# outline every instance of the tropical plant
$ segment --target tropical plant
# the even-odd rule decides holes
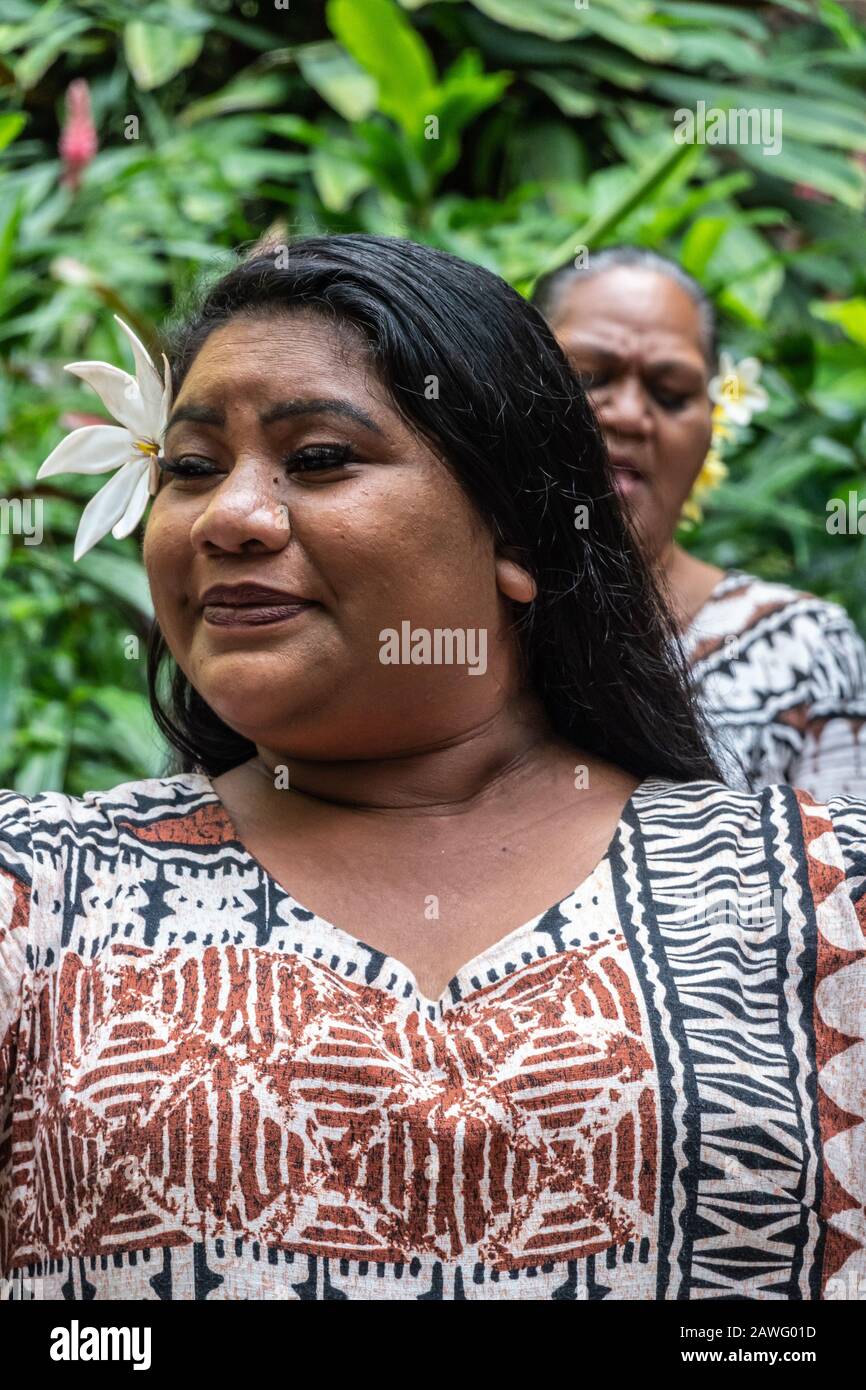
[[[762,360],[772,406],[743,433],[728,460],[730,473],[684,541],[708,559],[786,579],[845,603],[866,633],[866,585],[857,536],[827,532],[827,503],[866,490],[866,276],[862,261],[862,217],[866,196],[866,30],[850,9],[831,0],[780,0],[760,6],[660,0],[331,0],[323,7],[158,0],[131,10],[118,0],[0,0],[0,302],[3,527],[0,536],[0,780],[29,792],[61,786],[73,793],[160,770],[165,751],[154,734],[144,696],[143,657],[151,610],[136,539],[103,542],[75,566],[70,553],[82,503],[98,484],[74,476],[35,483],[36,470],[77,415],[100,410],[95,396],[60,369],[72,359],[127,360],[117,312],[148,342],[196,277],[230,264],[234,249],[262,236],[349,229],[412,236],[485,264],[527,292],[543,269],[615,242],[632,241],[673,254],[707,287],[719,307],[727,347]],[[674,113],[699,104],[782,112],[783,147],[770,157],[761,145],[677,144]],[[21,504],[43,504],[43,542],[22,533]]]

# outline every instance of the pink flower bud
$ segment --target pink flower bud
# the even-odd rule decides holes
[[[64,165],[63,184],[75,190],[79,187],[81,174],[97,152],[98,144],[96,132],[92,119],[89,88],[85,79],[77,79],[69,85],[66,95],[66,118],[59,142],[59,151]]]

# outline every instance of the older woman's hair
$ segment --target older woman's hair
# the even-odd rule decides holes
[[[621,245],[590,253],[585,264],[576,264],[570,261],[541,277],[536,284],[532,296],[532,302],[549,322],[554,319],[564,295],[574,283],[594,278],[607,271],[623,267],[650,270],[667,278],[683,290],[696,306],[699,316],[702,351],[711,370],[717,365],[718,352],[716,311],[711,299],[700,284],[676,262],[649,249],[630,245]]]
[[[198,305],[171,334],[168,348],[176,394],[208,335],[238,315],[287,315],[312,312],[361,333],[373,368],[408,427],[426,440],[461,484],[503,553],[524,565],[537,581],[538,595],[530,605],[514,605],[513,623],[527,681],[540,698],[555,734],[636,774],[686,780],[719,777],[703,738],[673,626],[610,484],[603,440],[585,396],[544,319],[496,274],[438,250],[401,239],[354,234],[310,238],[243,261],[200,295]],[[224,725],[172,661],[157,626],[151,644],[148,675],[155,718],[179,756],[174,766],[216,775],[254,756],[254,745]]]

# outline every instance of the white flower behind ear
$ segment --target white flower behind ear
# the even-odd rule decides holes
[[[87,361],[68,364],[64,369],[81,378],[94,389],[119,425],[89,425],[72,431],[51,453],[38,470],[37,480],[65,473],[94,474],[117,470],[109,482],[87,502],[75,538],[74,561],[78,560],[110,531],[119,540],[133,533],[146,509],[149,496],[156,493],[158,482],[157,459],[163,440],[171,402],[170,366],[163,353],[164,375],[163,380],[140,340],[122,319],[114,317],[131,343],[136,369],[135,376],[105,362]]]
[[[762,368],[759,359],[749,356],[736,363],[729,352],[723,351],[720,355],[720,372],[709,382],[708,393],[712,401],[723,408],[726,416],[731,422],[739,426],[748,426],[754,414],[766,409],[769,403],[767,392],[758,383]]]

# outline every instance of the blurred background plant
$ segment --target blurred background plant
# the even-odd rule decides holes
[[[358,230],[412,236],[487,265],[527,293],[539,272],[589,249],[629,240],[672,254],[707,287],[720,309],[725,347],[761,359],[772,405],[738,436],[729,475],[683,540],[706,559],[788,581],[844,603],[866,634],[866,584],[859,537],[827,534],[827,502],[866,487],[866,275],[862,254],[866,172],[866,28],[861,6],[826,0],[781,0],[761,5],[663,0],[430,0],[330,0],[324,5],[258,0],[155,0],[134,10],[119,0],[0,0],[0,428],[0,496],[43,501],[45,539],[0,533],[0,783],[31,794],[46,787],[79,793],[163,770],[164,756],[144,699],[144,655],[151,612],[138,539],[106,541],[74,567],[72,541],[83,501],[99,483],[76,477],[35,484],[36,469],[65,431],[99,410],[99,401],[60,364],[89,357],[127,363],[125,343],[111,316],[119,312],[149,341],[198,275],[230,265],[233,248],[263,236]],[[757,146],[676,145],[672,139],[675,109],[709,106],[782,109],[784,144],[772,159]]]

